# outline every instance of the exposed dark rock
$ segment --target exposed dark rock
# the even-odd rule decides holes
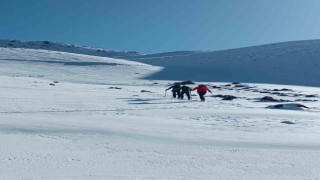
[[[211,86],[212,89],[220,89],[222,87],[216,86]]]
[[[239,82],[233,82],[230,84],[242,84]]]
[[[277,95],[279,96],[290,96],[287,94],[281,93],[279,94]]]
[[[188,81],[176,82],[177,83],[182,85],[191,84],[196,84],[192,81],[190,80],[186,80]]]
[[[283,104],[271,105],[267,107],[269,108],[276,109],[280,109],[295,110],[304,110],[304,108],[308,109],[309,107],[306,106],[301,104],[297,104],[291,103],[293,104]]]
[[[293,92],[293,90],[292,89],[282,88],[281,91],[289,91]]]
[[[280,123],[289,124],[297,124],[291,121],[283,121]]]
[[[278,95],[282,93],[277,92],[273,92],[269,94],[275,95]]]
[[[115,87],[110,87],[107,89],[118,89],[118,90],[123,88]]]
[[[55,86],[55,84],[53,83],[51,83],[48,85]]]
[[[282,104],[277,104],[279,105],[275,105],[272,107],[277,108],[283,108],[285,106]]]
[[[230,100],[237,99],[237,97],[230,95],[226,95],[221,99],[224,100]]]
[[[230,100],[237,99],[237,97],[230,95],[224,95],[218,94],[220,95],[214,95],[211,97],[218,97],[223,99],[221,100]]]
[[[266,96],[262,98],[261,97],[260,101],[265,102],[289,102],[289,101],[281,99],[279,100],[274,98],[270,96]]]
[[[262,98],[261,97],[260,101],[269,102],[279,102],[279,100],[275,99],[274,98],[269,96],[266,96]]]
[[[293,91],[291,89],[283,88],[281,89],[273,89],[270,91]]]
[[[219,95],[214,95],[211,97],[216,97],[223,98],[224,96],[225,95],[217,94]]]
[[[139,92],[146,93],[153,93],[153,92],[146,90],[142,90]]]
[[[306,106],[301,104],[297,104],[296,103],[297,107],[308,108],[310,108]]]
[[[305,97],[310,98],[314,98],[318,96],[316,95],[305,95]]]
[[[241,88],[249,88],[250,86],[246,84],[237,84],[233,86],[237,88],[243,87]]]
[[[296,99],[295,101],[309,102],[317,102],[319,100],[309,99]]]

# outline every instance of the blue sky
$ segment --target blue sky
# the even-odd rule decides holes
[[[130,50],[149,53],[184,50],[219,50],[277,42],[311,39],[320,39],[320,0],[315,0],[0,0],[0,39],[37,40],[47,40],[51,41],[121,50]]]

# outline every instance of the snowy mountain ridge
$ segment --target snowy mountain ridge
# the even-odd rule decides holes
[[[55,51],[66,52],[72,53],[89,55],[105,57],[113,57],[117,58],[135,56],[139,56],[143,55],[142,53],[131,51],[122,51],[110,50],[102,48],[98,48],[86,46],[71,45],[69,44],[55,42],[45,41],[30,41],[10,40],[0,40],[0,47],[11,48],[17,48],[34,49],[38,49]]]
[[[162,71],[158,71],[142,78],[153,80],[191,80],[203,82],[236,82],[280,84],[309,86],[320,87],[320,82],[316,79],[320,79],[320,40],[310,40],[286,42],[241,48],[217,51],[184,51],[168,52],[153,54],[148,54],[126,51],[113,51],[97,48],[85,47],[45,41],[17,41],[1,40],[0,47],[12,49],[16,48],[35,49],[65,52],[95,56],[117,58],[138,62],[154,66],[163,67]]]

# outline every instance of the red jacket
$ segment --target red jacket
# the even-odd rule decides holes
[[[193,91],[196,90],[198,91],[196,92],[203,92],[210,91],[208,92],[212,93],[211,90],[209,90],[207,86],[203,85],[199,85],[199,86],[194,88]]]

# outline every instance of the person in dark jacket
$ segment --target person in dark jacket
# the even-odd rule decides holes
[[[205,97],[204,96],[208,90],[211,94],[212,93],[211,90],[209,90],[207,86],[202,84],[200,84],[200,85],[194,88],[193,91],[196,90],[197,90],[197,92],[202,102],[203,101],[204,102],[205,101]]]
[[[180,95],[180,89],[181,87],[179,83],[173,83],[175,84],[167,89],[166,90],[166,91],[170,89],[172,89],[173,98],[180,98],[181,93]]]
[[[189,101],[191,98],[190,93],[192,89],[192,88],[189,87],[185,85],[184,85],[180,88],[181,92],[180,97],[182,100],[184,97],[184,95],[185,93]]]

